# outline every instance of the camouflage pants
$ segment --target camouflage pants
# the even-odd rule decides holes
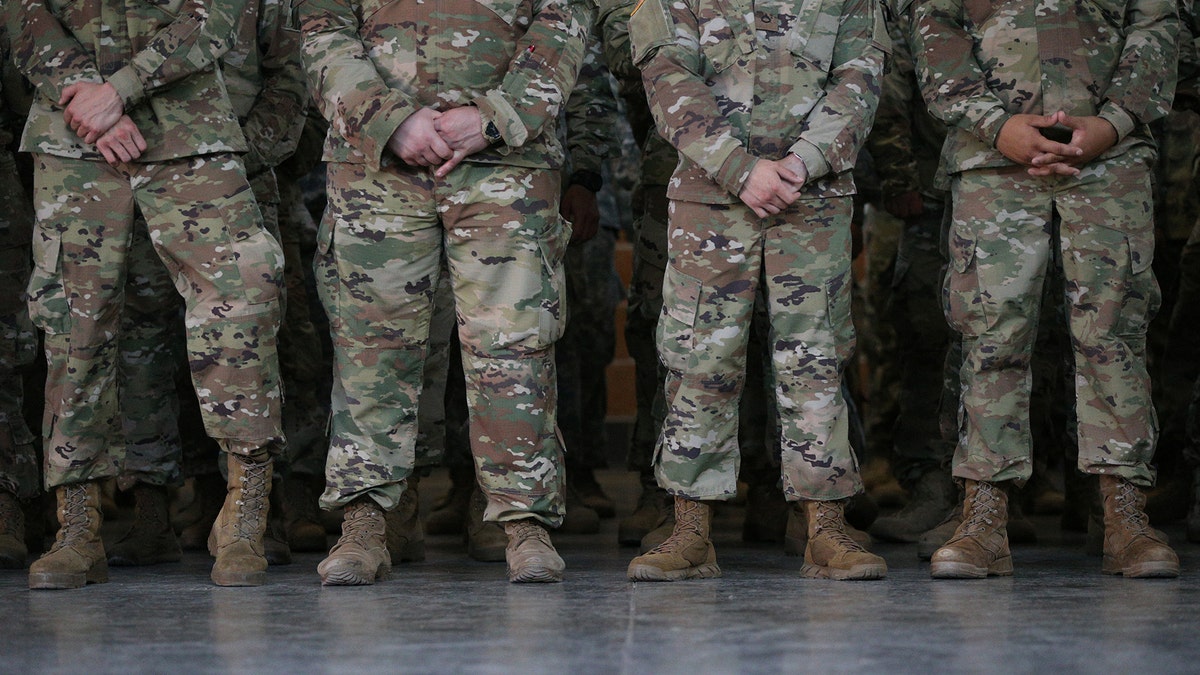
[[[963,335],[959,442],[954,461],[955,477],[989,481],[1026,480],[1032,471],[1029,403],[1031,385],[1030,362],[1037,331],[1042,289],[1053,247],[1059,247],[1073,354],[1080,469],[1086,473],[1111,473],[1145,486],[1153,484],[1152,458],[1157,432],[1145,362],[1146,327],[1159,305],[1159,292],[1151,268],[1154,241],[1149,172],[1143,161],[1126,156],[1091,165],[1075,178],[1031,179],[1019,168],[966,171],[952,181],[953,217],[950,245],[951,265],[944,292],[946,318]]]
[[[855,345],[850,313],[850,198],[799,201],[783,214],[760,220],[743,204],[711,205],[672,201],[670,214],[669,259],[663,290],[664,307],[658,328],[660,355],[669,373],[665,385],[667,412],[656,452],[658,482],[670,492],[696,499],[729,499],[735,495],[738,466],[738,403],[745,382],[748,337],[755,296],[761,284],[770,320],[771,367],[780,424],[784,492],[789,500],[831,500],[849,497],[862,490],[856,460],[848,442],[848,410],[841,391],[841,372]]]
[[[556,395],[553,344],[562,333],[563,252],[570,232],[558,215],[559,174],[551,170],[464,164],[443,180],[433,181],[425,170],[391,169],[377,171],[362,165],[337,163],[328,166],[329,201],[318,239],[317,273],[335,347],[333,418],[323,506],[329,508],[368,493],[386,509],[394,508],[415,463],[416,420],[435,292],[444,254],[456,307],[470,414],[471,443],[480,485],[489,499],[485,519],[508,520],[533,516],[554,527],[562,518],[562,449],[555,422]]]
[[[451,349],[459,346],[451,337],[456,325],[454,296],[448,275],[442,273],[434,292],[426,359],[423,367],[422,386],[418,399],[417,428],[415,468],[438,466],[445,460],[451,463],[461,462],[466,455],[466,463],[470,463],[470,453],[466,445],[458,444],[450,451],[447,447],[447,428],[449,409],[446,399],[450,371]],[[461,378],[461,367],[452,375]]]
[[[30,273],[30,243],[34,219],[32,206],[18,175],[12,154],[0,148],[0,201],[5,207],[0,213],[0,490],[28,499],[38,493],[40,486],[38,460],[33,437],[23,415],[23,381],[21,370],[37,358],[38,339],[23,298]]]
[[[898,414],[894,429],[892,471],[903,485],[911,485],[922,475],[935,471],[946,471],[953,447],[941,433],[939,419],[943,390],[943,366],[952,334],[943,315],[940,296],[945,261],[941,245],[947,207],[942,202],[926,200],[925,213],[905,220],[896,256],[890,303],[886,313],[895,331],[898,352],[895,357],[899,371]]]
[[[139,209],[146,219],[152,243],[185,300],[189,367],[208,435],[221,440],[229,451],[250,454],[267,447],[277,449],[281,438],[279,374],[275,348],[282,255],[277,242],[265,231],[240,161],[230,155],[216,155],[171,162],[111,167],[101,162],[36,155],[35,191],[38,219],[33,248],[35,268],[29,287],[31,317],[44,331],[48,370],[44,429],[48,487],[117,475],[123,447],[122,423],[117,400],[118,342],[135,209]]]
[[[656,327],[662,311],[662,288],[667,259],[667,213],[669,201],[666,196],[666,186],[642,186],[643,209],[635,221],[636,231],[634,243],[632,276],[629,287],[626,313],[625,336],[628,351],[635,363],[635,394],[637,410],[628,458],[628,468],[642,475],[644,481],[652,476],[653,455],[665,411],[662,389],[665,374],[660,365],[655,338]]]

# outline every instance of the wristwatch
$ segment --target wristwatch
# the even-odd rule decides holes
[[[502,137],[500,132],[494,121],[480,114],[483,119],[483,135],[490,144],[495,144],[501,141]]]

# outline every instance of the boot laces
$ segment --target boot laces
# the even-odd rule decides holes
[[[651,551],[654,553],[677,553],[691,545],[694,539],[706,540],[703,530],[704,508],[700,501],[688,500],[676,500],[675,513],[676,519],[672,534],[660,544]]]
[[[62,524],[51,550],[51,552],[59,550],[68,546],[75,540],[85,538],[90,521],[87,506],[87,488],[85,483],[72,483],[58,487],[63,491]]]
[[[1121,517],[1124,525],[1137,535],[1151,536],[1151,530],[1148,517],[1141,506],[1141,493],[1134,484],[1126,480],[1117,480],[1117,489],[1113,497],[1116,503],[1115,514]]]
[[[338,544],[355,542],[364,548],[369,548],[368,544],[374,538],[377,527],[377,523],[382,513],[381,509],[368,499],[369,500],[356,502],[347,506],[344,513],[343,524],[343,533],[339,540]]]
[[[138,487],[139,493],[135,499],[135,522],[145,523],[153,531],[164,531],[168,524],[162,517],[164,514],[162,510],[151,505],[160,501],[155,488],[147,486]]]
[[[269,464],[264,462],[246,462],[243,469],[241,498],[238,503],[241,508],[237,511],[240,516],[234,521],[238,539],[257,539],[260,520],[268,508],[268,491],[267,491]]]
[[[978,482],[971,508],[961,528],[962,534],[969,536],[983,533],[994,524],[998,517],[1000,505],[1000,496],[999,489],[991,483]]]
[[[808,506],[816,510],[816,534],[825,536],[843,547],[855,550],[861,549],[860,545],[851,538],[845,529],[844,513],[840,503],[834,502],[814,502]]]
[[[539,523],[532,519],[522,519],[508,523],[508,529],[516,540],[516,547],[520,547],[524,542],[535,539],[541,543],[550,546],[549,534]]]

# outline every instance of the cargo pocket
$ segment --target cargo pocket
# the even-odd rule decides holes
[[[943,303],[945,315],[950,326],[962,335],[976,337],[988,328],[987,313],[978,275],[976,253],[977,242],[974,234],[954,223],[951,228],[948,244],[950,263],[950,269],[943,285]]]
[[[572,230],[571,224],[560,216],[550,219],[548,229],[539,240],[543,266],[543,291],[539,311],[538,348],[543,349],[553,345],[564,333],[567,321],[567,292],[566,271],[563,263]]]
[[[664,300],[662,313],[656,330],[659,356],[664,366],[675,371],[683,371],[695,350],[695,324],[699,311],[702,285],[699,280],[680,271],[669,264],[665,273],[663,286]]]
[[[61,235],[57,232],[48,232],[40,227],[33,236],[32,254],[34,263],[28,288],[28,301],[30,317],[34,324],[49,334],[69,334],[69,304],[65,293],[61,271]]]
[[[230,204],[218,204],[217,208],[226,223],[256,223],[251,227],[230,226],[230,235],[236,265],[241,281],[246,304],[255,305],[276,301],[280,298],[283,279],[284,258],[282,248],[278,241],[262,227],[260,215],[256,201],[248,200]]]
[[[1117,319],[1116,334],[1139,343],[1144,342],[1149,325],[1161,306],[1161,290],[1152,269],[1154,246],[1153,232],[1148,227],[1144,233],[1126,233],[1124,237],[1124,256],[1128,265],[1124,296],[1121,300],[1121,307]]]
[[[331,209],[327,209],[318,227],[316,238],[316,251],[313,258],[313,271],[319,299],[327,317],[331,333],[336,336],[342,334],[342,323],[339,302],[339,277],[334,256],[334,229]]]

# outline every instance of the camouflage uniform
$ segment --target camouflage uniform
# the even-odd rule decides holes
[[[790,500],[836,500],[860,492],[861,483],[847,437],[848,411],[840,389],[841,371],[855,344],[849,310],[852,166],[875,110],[887,41],[880,10],[873,2],[851,2],[838,13],[826,13],[818,2],[751,4],[671,3],[647,0],[630,17],[635,64],[640,66],[658,129],[683,155],[668,187],[670,225],[663,311],[658,327],[660,357],[668,371],[666,386],[667,414],[657,448],[657,480],[672,493],[692,500],[729,499],[736,493],[738,401],[745,378],[747,340],[756,291],[763,284],[772,331],[771,360],[781,425],[784,490]],[[802,158],[811,175],[798,201],[784,212],[761,220],[736,197],[758,158],[780,159],[791,152]]]
[[[1145,487],[1153,482],[1152,458],[1157,431],[1144,359],[1146,325],[1158,307],[1159,291],[1152,272],[1153,232],[1149,169],[1155,150],[1145,123],[1165,115],[1174,89],[1176,17],[1173,2],[1136,0],[1104,7],[1069,3],[1048,8],[1029,1],[997,6],[960,0],[931,0],[916,6],[917,57],[923,92],[932,112],[949,125],[942,166],[951,176],[953,219],[950,243],[951,266],[944,292],[947,319],[963,336],[962,400],[954,476],[982,482],[1024,481],[1030,476],[1029,363],[1036,332],[1042,285],[1055,247],[1060,250],[1075,367],[1075,391],[1080,469],[1087,473],[1109,473]],[[1014,113],[1049,114],[1061,109],[1072,115],[1102,117],[1116,129],[1118,142],[1072,177],[1033,178],[993,147],[999,132]],[[1137,15],[1137,25],[1123,23]]]
[[[35,153],[38,224],[33,249],[35,267],[30,286],[30,312],[45,333],[48,373],[45,422],[47,485],[54,486],[112,476],[118,471],[122,433],[115,384],[120,311],[135,208],[145,216],[154,248],[163,259],[187,305],[189,364],[208,433],[233,452],[249,455],[281,446],[280,397],[275,342],[282,257],[277,243],[264,230],[239,157],[247,148],[215,62],[227,47],[244,5],[238,2],[179,0],[155,7],[106,2],[83,6],[22,0],[18,10],[7,12],[17,64],[37,89],[21,149]],[[63,87],[74,82],[110,83],[121,96],[126,112],[146,139],[147,149],[137,161],[111,167],[67,126],[58,103]],[[112,19],[126,31],[109,30]]]
[[[445,255],[455,298],[470,411],[471,444],[482,488],[489,498],[487,520],[517,520],[532,516],[553,527],[562,520],[562,451],[556,428],[553,345],[563,328],[561,261],[570,232],[558,215],[559,174],[563,153],[553,129],[561,103],[577,77],[593,12],[584,3],[537,1],[503,3],[460,0],[445,3],[309,0],[298,5],[305,35],[304,55],[313,91],[331,125],[326,147],[329,201],[318,238],[318,281],[335,343],[333,421],[323,506],[332,507],[368,494],[385,509],[395,508],[414,463],[417,409],[434,292]],[[420,107],[446,109],[473,103],[498,131],[502,141],[470,157],[441,180],[424,168],[404,165],[385,146],[396,128]]]
[[[30,273],[30,243],[33,229],[34,213],[25,187],[19,177],[14,156],[9,150],[13,140],[14,116],[9,113],[10,105],[0,105],[0,202],[6,206],[0,213],[0,490],[26,500],[39,492],[39,472],[34,440],[23,415],[23,387],[21,370],[36,359],[38,344],[37,335],[23,298]],[[0,25],[0,67],[4,72],[2,93],[6,100],[20,95],[13,85],[20,85],[19,78],[8,78],[12,70],[7,32]]]

